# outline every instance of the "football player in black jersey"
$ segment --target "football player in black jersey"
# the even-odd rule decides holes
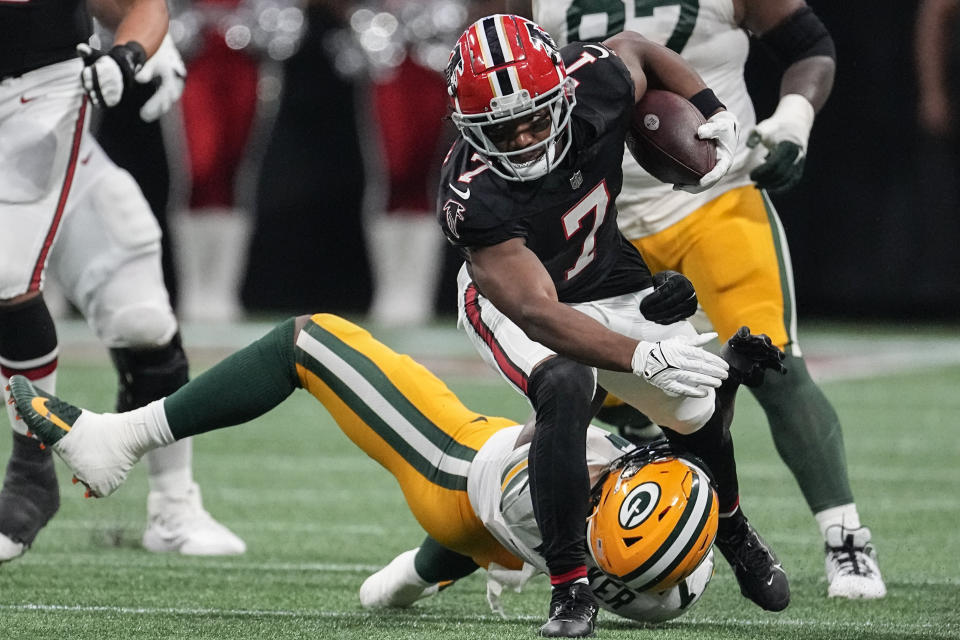
[[[625,133],[635,104],[649,87],[668,89],[689,98],[708,119],[696,134],[717,141],[717,166],[697,184],[676,187],[696,192],[711,187],[729,168],[737,141],[737,122],[688,64],[671,51],[628,31],[599,44],[574,43],[558,51],[549,35],[533,23],[514,15],[493,15],[477,21],[465,31],[452,52],[446,73],[453,120],[462,134],[444,161],[438,201],[438,219],[448,239],[460,249],[466,262],[458,277],[460,320],[483,358],[532,403],[537,419],[529,461],[532,498],[553,588],[549,618],[540,635],[576,637],[592,634],[596,606],[586,585],[583,522],[588,512],[588,485],[584,454],[586,426],[608,390],[645,412],[677,443],[700,456],[710,467],[718,483],[721,517],[718,539],[744,594],[766,610],[782,610],[789,603],[789,586],[781,566],[741,512],[729,424],[735,392],[745,372],[700,347],[716,334],[698,335],[687,321],[673,322],[655,311],[682,280],[656,289],[642,257],[617,230],[615,199],[620,190]],[[765,365],[780,370],[778,357]],[[756,336],[758,349],[770,341]]]

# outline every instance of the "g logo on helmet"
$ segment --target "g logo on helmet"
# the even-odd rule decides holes
[[[595,491],[596,504],[588,520],[588,544],[592,558],[600,569],[634,591],[663,591],[677,585],[694,572],[710,551],[717,530],[718,507],[716,494],[705,471],[691,462],[661,450],[641,451],[627,456],[619,468],[612,470]]]
[[[661,490],[659,485],[654,482],[646,482],[632,489],[622,502],[619,512],[619,523],[625,529],[633,529],[641,525],[651,514],[659,501]]]

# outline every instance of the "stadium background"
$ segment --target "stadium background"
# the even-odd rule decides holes
[[[949,150],[922,139],[917,129],[912,33],[916,2],[810,1],[836,38],[840,62],[834,93],[814,128],[806,177],[798,189],[776,199],[791,242],[802,321],[800,332],[811,369],[843,419],[853,489],[875,535],[890,594],[884,601],[851,603],[826,600],[820,539],[790,474],[777,458],[762,412],[749,393],[738,398],[736,427],[739,468],[751,513],[790,570],[794,601],[783,615],[766,614],[744,601],[724,563],[696,610],[661,628],[643,629],[606,615],[600,620],[603,638],[867,640],[960,639],[960,538],[957,528],[960,446],[956,437],[960,376],[960,283],[958,178]],[[246,540],[249,552],[238,558],[194,558],[146,553],[140,546],[147,482],[142,464],[114,497],[87,501],[59,461],[62,509],[26,556],[0,569],[0,638],[251,638],[423,639],[530,638],[541,621],[549,587],[541,577],[520,594],[506,594],[507,621],[489,612],[481,574],[406,613],[362,611],[355,595],[363,579],[423,536],[390,476],[359,452],[307,394],[296,394],[275,411],[245,426],[196,438],[196,471],[207,508]],[[261,322],[211,325],[184,323],[183,331],[194,375],[261,334],[286,313],[325,310],[362,316],[372,293],[362,222],[365,177],[357,123],[359,85],[336,74],[324,38],[339,26],[326,1],[308,7],[308,31],[298,52],[284,63],[287,79],[259,178],[242,185],[253,202],[257,223],[244,289],[244,302]],[[477,358],[449,316],[426,328],[376,330],[383,342],[426,363],[476,410],[524,419],[529,407]],[[81,319],[58,321],[61,347],[58,393],[100,412],[112,408],[117,380],[106,352]],[[750,62],[750,80],[761,117],[771,111],[777,90],[763,71],[771,64],[759,51]],[[438,310],[452,312],[454,257],[450,254],[438,298]],[[8,444],[0,443],[0,460],[9,456]]]
[[[952,150],[924,138],[917,128],[913,30],[916,2],[810,1],[832,32],[838,51],[838,71],[833,94],[814,125],[804,182],[792,192],[774,198],[791,243],[801,318],[877,317],[899,320],[960,320],[960,255],[955,246],[960,234],[960,171],[956,162],[958,141]],[[370,298],[370,277],[360,219],[364,177],[356,127],[355,85],[335,75],[323,36],[338,25],[322,3],[308,10],[310,28],[299,52],[286,62],[286,80],[273,139],[266,153],[255,206],[258,223],[243,293],[244,302],[250,310],[332,309],[363,312]],[[777,93],[773,64],[763,51],[752,51],[748,76],[760,118],[772,111]],[[439,311],[452,311],[455,258],[451,254],[437,299]]]

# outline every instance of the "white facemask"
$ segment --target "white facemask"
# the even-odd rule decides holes
[[[552,142],[547,147],[545,152],[535,159],[524,163],[519,163],[509,162],[510,167],[513,169],[518,177],[524,180],[530,180],[542,177],[548,173],[554,165],[556,154],[556,143]]]

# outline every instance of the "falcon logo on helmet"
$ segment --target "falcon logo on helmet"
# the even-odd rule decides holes
[[[692,457],[681,457],[664,444],[639,449],[621,458],[607,476],[594,490],[594,509],[588,520],[588,542],[591,555],[599,568],[635,591],[661,591],[677,585],[694,572],[708,554],[717,532],[718,506],[716,493],[707,474]]]
[[[477,21],[462,34],[450,56],[446,71],[446,79],[453,121],[465,139],[496,174],[509,180],[522,181],[538,179],[551,171],[562,161],[571,146],[571,114],[575,104],[574,85],[552,40],[537,24],[518,16],[497,14]],[[514,127],[530,122],[530,131],[550,131],[544,139],[521,149],[503,149]]]

